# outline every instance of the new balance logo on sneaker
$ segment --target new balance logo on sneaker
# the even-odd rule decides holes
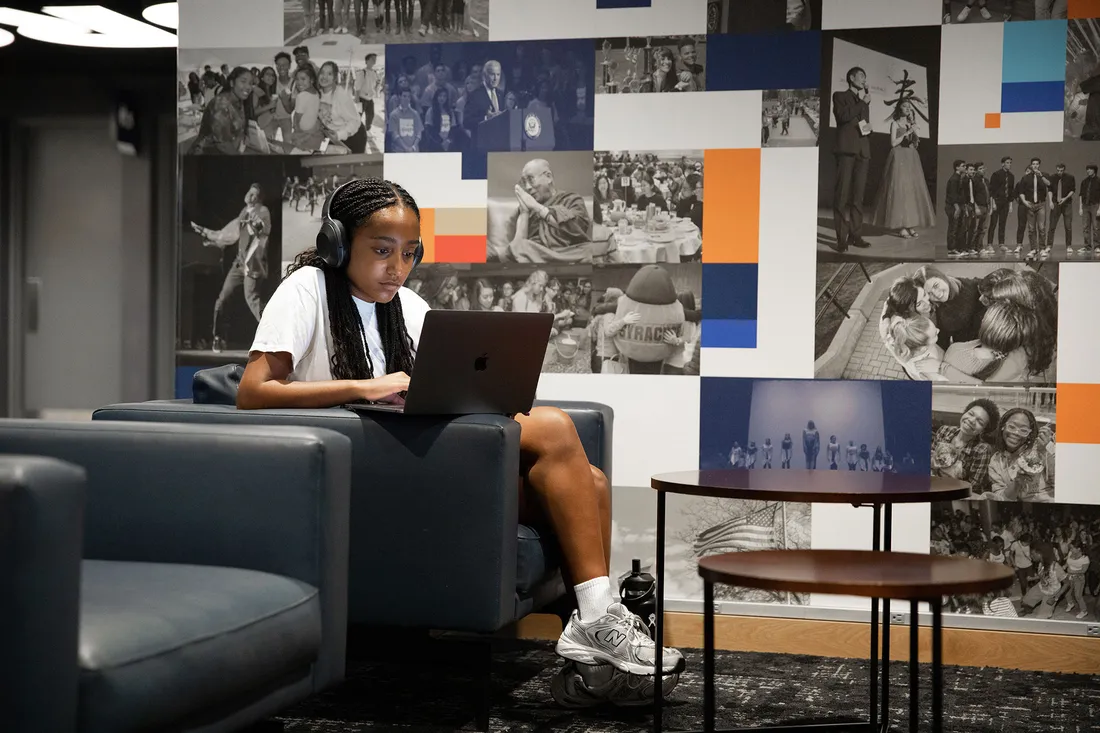
[[[605,630],[601,630],[594,635],[596,639],[610,645],[612,648],[617,647],[627,640],[627,635],[618,629],[612,628]]]

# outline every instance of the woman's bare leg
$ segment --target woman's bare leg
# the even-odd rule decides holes
[[[597,487],[596,470],[590,465],[572,420],[566,413],[552,407],[536,407],[527,415],[517,415],[516,420],[521,426],[521,460],[526,470],[526,480],[521,483],[524,494],[520,502],[525,514],[535,512],[553,531],[562,550],[566,571],[571,583],[575,585],[607,575],[609,564],[608,554],[610,539],[610,500],[606,477]]]

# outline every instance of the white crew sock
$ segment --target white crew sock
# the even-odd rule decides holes
[[[574,590],[577,598],[580,620],[587,623],[595,620],[606,614],[608,607],[617,601],[612,595],[610,579],[608,576],[601,576],[574,586]]]

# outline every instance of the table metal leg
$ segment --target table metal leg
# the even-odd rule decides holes
[[[890,630],[891,625],[890,612],[890,598],[884,598],[882,602],[882,670],[881,703],[880,712],[883,731],[889,730],[890,724],[890,709],[889,700],[891,655],[890,648],[891,643]],[[883,550],[887,552],[891,551],[892,545],[892,504],[886,504],[884,508],[883,525]]]
[[[932,733],[942,733],[943,727],[943,680],[942,657],[942,600],[939,596],[929,601],[932,609]]]
[[[715,659],[714,616],[714,583],[708,580],[704,580],[703,589],[704,617],[704,733],[715,733],[715,671],[714,667]],[[658,681],[658,690],[660,685]]]
[[[655,637],[656,654],[654,668],[655,679],[654,690],[654,718],[653,725],[654,733],[661,733],[663,725],[663,708],[662,677],[664,617],[664,581],[665,547],[666,496],[664,491],[657,491],[656,544],[656,579],[657,587],[656,600]]]
[[[878,731],[878,710],[879,688],[878,674],[879,668],[879,599],[871,598],[870,680],[869,726],[872,731]],[[881,505],[875,503],[872,507],[873,514],[872,525],[872,550],[876,552],[880,551]]]
[[[917,600],[910,601],[909,656],[909,721],[910,733],[919,733],[919,620],[918,616],[919,604]]]

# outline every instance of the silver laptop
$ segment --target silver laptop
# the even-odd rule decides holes
[[[549,340],[553,317],[551,313],[522,313],[482,311],[431,310],[426,315],[404,404],[371,403],[344,405],[353,410],[394,412],[412,415],[516,414],[531,411]]]

